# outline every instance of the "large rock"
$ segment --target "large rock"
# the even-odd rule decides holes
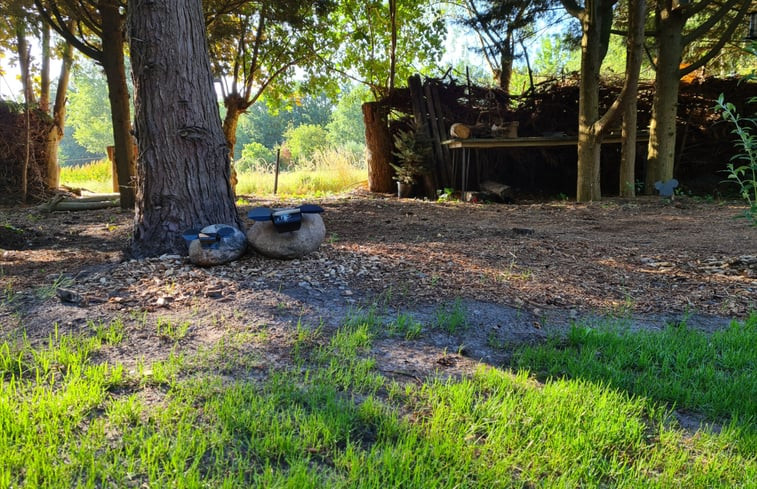
[[[196,239],[191,242],[189,246],[189,257],[191,262],[199,266],[210,266],[222,264],[238,259],[244,253],[247,243],[246,238],[244,233],[235,227],[224,224],[208,225],[200,231],[203,233],[210,234],[217,233],[223,229],[233,229],[232,233],[221,237],[219,241],[209,246],[202,246],[200,240]]]
[[[254,250],[267,257],[283,259],[291,259],[299,257],[317,250],[325,237],[325,227],[321,214],[309,213],[303,213],[301,226],[299,230],[280,233],[276,229],[271,221],[256,221],[247,233],[247,239]]]

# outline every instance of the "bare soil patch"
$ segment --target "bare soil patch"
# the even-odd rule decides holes
[[[24,329],[31,339],[46,339],[56,323],[61,331],[77,331],[91,327],[90,321],[122,320],[127,326],[126,341],[107,354],[131,367],[139,360],[161,359],[179,344],[183,351],[211,351],[215,356],[238,352],[246,358],[245,375],[289,363],[292,333],[299,327],[329,329],[342,325],[345,316],[371,312],[387,323],[401,314],[410,314],[424,325],[420,337],[411,341],[390,336],[376,341],[375,352],[380,369],[389,375],[412,378],[438,371],[454,374],[468,371],[478,360],[501,366],[515,345],[544,339],[550,331],[565,329],[573,320],[612,316],[633,326],[657,328],[686,316],[690,325],[711,330],[757,310],[757,229],[734,217],[745,210],[739,203],[703,201],[684,197],[671,201],[658,198],[614,199],[588,204],[554,201],[513,205],[428,202],[359,193],[318,201],[326,210],[327,240],[317,252],[297,261],[268,260],[250,252],[237,262],[208,269],[196,268],[179,255],[133,261],[125,257],[133,216],[116,209],[45,214],[30,208],[3,208],[0,223],[0,333],[8,338]],[[438,326],[454,301],[466,317],[465,325],[451,332]],[[155,325],[168,322],[189,325],[183,334],[171,337]],[[253,205],[268,205],[274,202],[256,201]]]

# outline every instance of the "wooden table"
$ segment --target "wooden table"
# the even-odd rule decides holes
[[[569,136],[557,135],[559,136],[504,138],[488,138],[454,139],[442,141],[442,144],[446,145],[452,150],[461,150],[461,186],[462,196],[466,192],[470,161],[470,150],[520,148],[541,148],[563,146],[577,146],[578,140],[577,136]],[[621,134],[612,134],[603,138],[602,144],[617,144],[622,142]],[[637,143],[648,141],[648,132],[639,132],[637,136]],[[453,169],[457,166],[453,156]]]

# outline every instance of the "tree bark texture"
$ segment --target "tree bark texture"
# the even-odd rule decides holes
[[[499,86],[506,95],[510,95],[510,88],[512,77],[514,58],[514,47],[512,38],[512,34],[508,32],[500,52],[500,70],[498,80]]]
[[[600,10],[598,5],[602,0],[587,0],[584,12],[581,17],[582,31],[581,79],[579,90],[579,100],[577,186],[576,198],[578,202],[583,202],[601,199],[600,174],[601,135],[596,130],[595,124],[599,118],[599,91],[600,69],[603,57],[600,40]]]
[[[685,20],[679,9],[673,9],[668,0],[668,6],[657,12],[659,30],[657,40],[658,56],[652,112],[645,178],[645,194],[653,194],[655,181],[665,181],[673,179],[676,144],[676,126],[680,78],[679,73],[682,51],[682,32]]]
[[[42,32],[41,47],[42,55],[40,73],[40,90],[39,109],[45,112],[48,112],[50,99],[50,60],[51,56],[50,49],[50,26],[43,22],[41,28]]]
[[[228,149],[231,164],[230,173],[230,180],[232,188],[236,193],[236,186],[238,181],[236,172],[233,163],[235,157],[234,150],[237,138],[236,135],[239,117],[247,109],[248,105],[242,96],[235,92],[226,96],[224,102],[226,109],[226,113],[222,127]]]
[[[24,99],[30,106],[36,103],[31,76],[31,49],[26,34],[26,27],[24,21],[18,19],[16,27],[16,33],[18,60],[21,74],[21,81],[24,94]]]
[[[66,97],[73,60],[73,47],[70,43],[66,43],[63,53],[61,67],[56,90],[52,116],[53,124],[48,135],[46,152],[45,152],[47,160],[46,164],[45,183],[46,187],[50,189],[56,189],[59,185],[59,168],[57,155],[60,142],[64,134],[64,128],[66,108]]]
[[[185,230],[214,224],[226,224],[242,228],[234,202],[234,195],[230,186],[229,153],[222,128],[209,61],[201,0],[167,0],[160,2],[147,2],[131,0],[129,4],[129,29],[135,93],[135,121],[139,148],[137,204],[132,250],[136,256],[151,256],[167,253],[186,253],[187,248],[181,236]]]
[[[627,44],[626,73],[627,99],[624,105],[622,117],[622,137],[621,158],[619,176],[619,194],[623,197],[635,197],[635,169],[637,138],[637,105],[639,74],[643,56],[644,22],[646,15],[646,0],[629,0],[629,33]]]
[[[102,24],[102,57],[101,61],[106,75],[111,112],[115,151],[115,157],[119,186],[121,208],[130,210],[134,208],[135,200],[136,154],[134,154],[131,136],[131,121],[128,89],[124,61],[124,43],[123,20],[119,12],[118,2],[114,0],[105,0],[100,3],[99,7]]]
[[[391,193],[395,191],[395,185],[392,179],[392,170],[390,164],[393,145],[391,139],[388,126],[387,111],[378,102],[369,102],[362,105],[365,126],[366,146],[368,151],[367,164],[368,162],[369,191],[381,193]]]

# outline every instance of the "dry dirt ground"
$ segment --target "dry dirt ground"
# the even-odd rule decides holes
[[[414,318],[423,326],[419,337],[411,340],[386,334],[373,344],[379,369],[391,376],[419,379],[432,372],[455,374],[467,371],[480,361],[496,365],[506,364],[514,345],[542,340],[554,332],[565,331],[573,321],[593,321],[607,316],[631,327],[657,328],[685,318],[692,327],[713,330],[757,310],[757,230],[744,219],[734,219],[745,207],[736,202],[708,202],[684,197],[671,201],[658,198],[614,199],[588,204],[555,201],[517,204],[436,203],[359,193],[318,201],[324,208],[327,238],[318,251],[297,261],[269,260],[250,252],[234,263],[205,269],[192,266],[185,257],[171,256],[132,261],[123,254],[129,238],[133,215],[114,209],[79,212],[42,213],[34,208],[0,208],[0,335],[7,339],[25,332],[31,340],[47,338],[57,323],[59,331],[82,332],[118,318],[126,327],[126,340],[106,354],[127,366],[164,357],[177,348],[184,352],[211,351],[247,359],[246,375],[289,363],[294,332],[318,328],[326,334],[356,315],[372,314],[389,328],[392,320]],[[250,206],[282,203],[250,200]],[[464,324],[456,325],[448,321],[464,315]]]

